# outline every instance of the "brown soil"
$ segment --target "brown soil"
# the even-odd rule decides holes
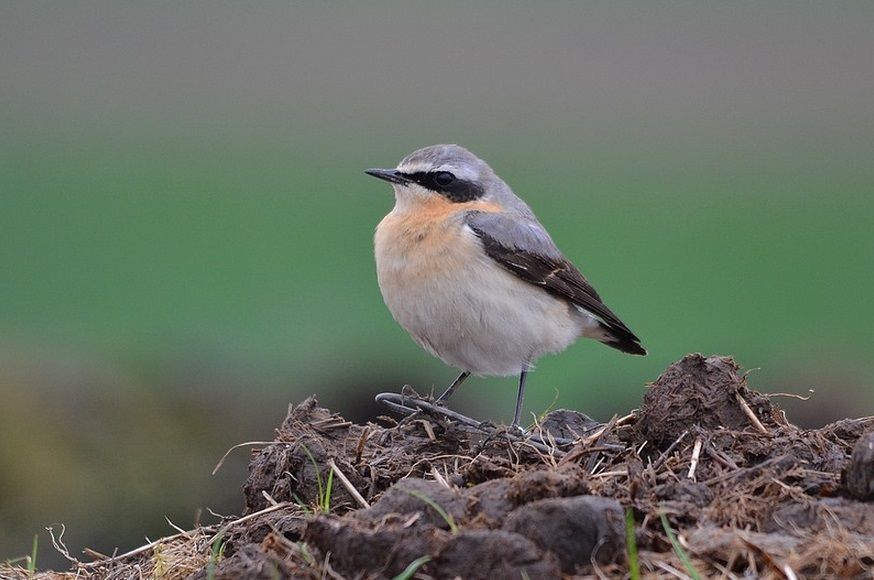
[[[641,410],[600,427],[575,411],[553,411],[535,429],[542,434],[577,438],[575,445],[544,450],[502,431],[488,434],[467,431],[427,413],[401,424],[383,417],[379,424],[355,425],[323,408],[312,397],[290,410],[273,443],[255,451],[243,490],[247,509],[243,517],[175,536],[130,556],[73,565],[82,577],[243,578],[500,578],[621,577],[629,575],[627,532],[631,529],[638,552],[636,560],[644,577],[712,576],[739,577],[872,577],[874,561],[874,418],[844,420],[813,431],[792,426],[770,398],[749,389],[733,359],[691,354],[668,368],[647,390]],[[678,536],[679,548],[671,545],[661,515]],[[210,556],[210,546],[224,545],[221,555]],[[333,472],[329,505],[324,495]],[[159,562],[165,575],[155,574]]]

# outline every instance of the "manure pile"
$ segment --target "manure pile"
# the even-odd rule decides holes
[[[273,443],[255,450],[243,489],[246,508],[241,517],[167,538],[128,556],[73,565],[79,578],[491,578],[628,577],[632,564],[646,577],[682,578],[692,576],[785,578],[804,577],[872,577],[874,566],[874,418],[846,419],[816,430],[803,430],[791,424],[769,398],[748,388],[737,364],[730,358],[691,354],[671,366],[647,389],[641,409],[601,426],[575,411],[552,411],[534,429],[548,442],[551,436],[575,438],[573,446],[534,446],[506,431],[476,433],[424,412],[401,423],[382,417],[377,424],[357,425],[319,406],[314,396],[291,408]]]

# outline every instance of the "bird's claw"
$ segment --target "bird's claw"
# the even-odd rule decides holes
[[[375,401],[393,412],[404,416],[402,423],[406,422],[414,416],[423,412],[431,415],[440,417],[468,431],[474,431],[488,435],[493,435],[501,429],[488,421],[480,421],[449,409],[444,404],[433,400],[420,397],[409,385],[405,385],[401,393],[384,392],[375,396]],[[513,439],[525,442],[544,452],[554,452],[557,448],[570,446],[574,444],[575,440],[533,433],[517,424],[513,424],[503,430]]]

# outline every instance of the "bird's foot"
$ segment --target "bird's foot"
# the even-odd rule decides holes
[[[380,393],[374,398],[377,402],[392,411],[405,416],[405,420],[422,412],[443,418],[473,429],[478,428],[481,422],[465,415],[458,413],[431,399],[423,398],[413,391],[405,388],[401,393]]]
[[[513,423],[510,428],[514,431],[519,435],[524,437],[528,435],[529,434],[529,430],[528,430],[517,423]]]
[[[438,402],[430,398],[425,398],[420,395],[409,385],[405,385],[400,393],[387,392],[376,395],[375,400],[387,409],[404,417],[399,424],[405,424],[424,414],[445,420],[465,430],[477,432],[489,436],[502,432],[510,437],[512,441],[528,443],[541,451],[550,453],[560,450],[565,450],[579,441],[580,437],[568,437],[554,436],[552,432],[538,425],[531,429],[527,429],[518,424],[500,427],[489,421],[480,421],[447,408],[443,402]]]

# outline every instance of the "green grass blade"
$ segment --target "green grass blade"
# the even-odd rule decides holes
[[[30,556],[27,560],[27,572],[28,576],[33,576],[36,571],[36,567],[38,548],[38,534],[34,534],[32,546],[32,551]]]
[[[324,488],[320,471],[317,463],[314,457],[308,448],[304,443],[299,444],[309,459],[314,469],[317,478],[318,496],[316,505],[321,505],[324,495]]]
[[[459,529],[452,515],[447,512],[435,501],[425,494],[415,490],[402,490],[406,493],[424,502],[442,517],[449,527],[452,534],[457,536]]]
[[[329,469],[325,491],[322,500],[321,508],[324,513],[329,513],[331,508],[331,503],[333,484],[334,469]]]
[[[210,557],[207,565],[206,572],[207,580],[214,580],[218,562],[222,559],[225,548],[225,542],[223,542],[222,534],[220,532],[212,541],[210,552]]]
[[[631,580],[641,580],[635,530],[635,522],[632,507],[626,508],[626,537],[627,555]]]
[[[701,580],[701,577],[693,565],[690,558],[677,539],[665,514],[663,512],[660,516],[661,522],[675,553],[678,557],[689,575],[694,580]]]
[[[419,568],[431,560],[431,556],[425,555],[413,561],[399,574],[395,576],[392,580],[410,580]]]

